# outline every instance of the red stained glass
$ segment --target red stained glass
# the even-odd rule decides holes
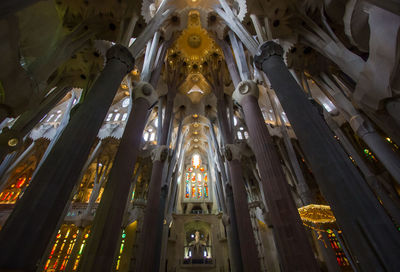
[[[16,185],[16,188],[21,188],[24,184],[26,180],[26,177],[20,177],[22,178],[18,178]]]

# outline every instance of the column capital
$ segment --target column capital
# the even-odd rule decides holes
[[[374,132],[374,130],[371,124],[364,119],[360,114],[358,114],[353,116],[349,119],[349,123],[353,130],[361,137],[365,136],[367,134]]]
[[[234,144],[228,144],[223,147],[223,151],[224,157],[225,157],[227,161],[238,160],[240,161],[240,157],[242,152],[241,151],[240,147]]]
[[[248,80],[244,81],[243,81],[238,84],[232,96],[235,101],[236,101],[240,104],[242,103],[242,99],[246,96],[251,95],[258,99],[259,95],[259,90],[257,85],[254,81]]]
[[[117,44],[108,49],[106,55],[107,63],[111,60],[117,60],[126,65],[126,73],[129,73],[134,68],[135,60],[128,48],[122,45],[118,44]]]
[[[262,68],[262,64],[270,57],[276,55],[282,57],[284,52],[282,47],[278,44],[272,41],[267,41],[259,46],[258,50],[254,57],[254,62],[257,68],[261,70]]]
[[[140,98],[142,98],[146,99],[149,103],[149,105],[153,105],[158,99],[158,97],[152,85],[147,82],[141,81],[137,83],[136,83],[134,87],[133,88],[133,96],[132,100],[134,101]]]
[[[151,158],[153,162],[158,161],[164,162],[167,158],[168,154],[168,147],[165,145],[158,145],[153,151],[152,149]]]

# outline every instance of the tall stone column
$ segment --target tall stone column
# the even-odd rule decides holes
[[[141,247],[137,261],[136,271],[155,271],[158,261],[155,260],[155,256],[160,255],[156,253],[157,243],[161,242],[157,240],[157,236],[153,230],[158,229],[160,202],[162,176],[164,165],[168,155],[168,148],[164,145],[160,145],[154,150],[152,155],[153,165],[152,173],[150,181],[145,212],[141,237]]]
[[[221,133],[223,138],[225,158],[226,158],[232,194],[228,194],[230,188],[228,182],[226,185],[226,193],[229,216],[235,220],[230,223],[236,223],[236,228],[233,227],[232,231],[236,231],[239,239],[241,257],[242,261],[243,271],[260,271],[261,268],[258,256],[258,251],[256,245],[249,212],[247,194],[245,188],[241,163],[240,162],[240,151],[233,143],[233,138],[228,121],[227,114],[227,108],[225,102],[223,90],[215,93],[217,97],[217,112]],[[230,241],[234,243],[236,241]],[[235,269],[240,270],[240,268]]]
[[[147,242],[142,242],[142,248],[139,252],[143,254],[144,259],[140,258],[138,264],[141,268],[137,271],[159,271],[161,252],[161,246],[162,234],[166,202],[169,186],[169,180],[163,181],[167,174],[165,170],[165,162],[168,156],[168,138],[173,120],[173,116],[174,100],[177,92],[177,88],[174,84],[170,86],[168,86],[168,91],[165,112],[165,116],[163,121],[159,143],[153,157],[153,165],[151,178],[149,186],[149,190],[145,215],[144,220],[144,231],[142,237],[143,241],[149,241],[149,245]],[[160,114],[158,118],[162,118]],[[149,211],[157,211],[155,213]]]
[[[378,179],[370,170],[367,165],[361,157],[357,152],[345,134],[341,130],[331,116],[326,112],[324,112],[324,116],[326,121],[328,125],[334,133],[338,136],[341,143],[343,147],[347,152],[353,158],[364,177],[366,181],[370,187],[374,192],[386,210],[392,218],[397,224],[400,224],[400,211],[398,203],[391,196],[391,195],[397,198],[396,194],[391,194],[384,188],[383,181]]]
[[[367,185],[350,161],[338,142],[334,139],[332,134],[315,107],[313,107],[288,70],[282,58],[283,50],[278,44],[270,41],[263,44],[255,57],[256,65],[264,71],[272,85],[298,138],[300,144],[311,166],[321,191],[329,203],[345,236],[354,256],[362,269],[368,271],[395,271],[400,270],[400,260],[397,255],[400,250],[400,235]]]
[[[92,145],[107,113],[108,109],[123,78],[129,71],[133,69],[134,59],[128,49],[120,45],[116,45],[107,51],[107,63],[85,100],[74,113],[64,131],[32,178],[31,184],[27,189],[10,216],[0,233],[0,270],[17,271],[34,271],[49,241],[57,226],[64,209],[70,198],[71,193],[88,156]]]
[[[273,224],[277,247],[280,254],[282,265],[284,271],[319,271],[314,255],[295,204],[292,197],[289,186],[280,164],[280,160],[271,137],[265,124],[258,102],[258,98],[259,92],[258,87],[253,81],[243,81],[238,86],[233,94],[233,98],[240,103],[243,108],[245,120],[249,131],[250,142],[257,161],[261,179],[261,185],[264,196],[270,215],[271,223]]]
[[[243,269],[243,264],[241,256],[240,241],[238,231],[238,227],[236,217],[236,213],[234,203],[232,187],[228,183],[225,190],[226,194],[226,199],[227,213],[230,217],[223,217],[223,223],[226,229],[227,234],[228,238],[228,244],[229,248],[228,249],[230,260],[231,269],[233,272],[242,271]]]
[[[213,122],[209,118],[209,126],[211,134],[212,142],[214,145],[216,155],[221,175],[221,181],[218,176],[217,178],[217,182],[221,182],[220,186],[221,188],[221,194],[223,199],[227,199],[225,200],[226,208],[226,212],[228,216],[223,217],[223,222],[225,226],[228,238],[229,253],[231,268],[233,272],[242,271],[243,267],[241,255],[238,228],[236,221],[236,215],[233,196],[232,188],[228,181],[227,174],[231,174],[225,172],[225,169],[220,152],[220,148],[215,134]],[[224,197],[224,191],[225,193],[225,198]],[[217,172],[217,177],[219,174]],[[226,189],[223,191],[224,187]]]
[[[391,145],[382,138],[374,128],[372,124],[363,116],[344,95],[334,82],[333,83],[327,74],[321,74],[323,80],[317,81],[326,90],[322,90],[329,93],[334,99],[334,104],[340,109],[354,131],[358,135],[359,135],[375,154],[394,179],[400,184],[400,156],[392,150]]]
[[[242,169],[240,161],[240,152],[239,148],[232,144],[229,144],[225,146],[224,150],[230,174],[230,178],[234,204],[233,207],[229,207],[230,216],[234,213],[237,226],[238,238],[239,236],[240,249],[243,267],[243,271],[261,271],[260,263],[258,256],[259,254],[255,243],[255,239],[252,227],[248,204],[248,200],[243,177]],[[227,188],[227,201],[230,201],[231,196],[229,194],[229,188]]]
[[[150,84],[142,82],[135,86],[133,94],[134,100],[130,114],[112,167],[109,176],[100,204],[97,210],[87,248],[81,262],[80,271],[111,271],[117,246],[119,239],[128,197],[129,196],[132,177],[142,138],[143,131],[146,124],[146,119],[147,113],[151,105],[153,105],[157,98],[155,92]]]

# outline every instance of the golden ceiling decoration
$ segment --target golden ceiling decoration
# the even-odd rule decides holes
[[[301,219],[305,222],[316,224],[328,224],[336,222],[336,219],[333,214],[330,208],[330,206],[324,205],[311,204],[306,206],[305,206],[298,209]]]
[[[186,29],[184,29],[172,47],[168,52],[168,64],[173,69],[181,69],[184,71],[185,79],[179,89],[181,93],[188,95],[192,102],[193,103],[199,103],[204,95],[206,95],[211,92],[211,88],[202,73],[208,69],[212,63],[223,59],[222,50],[218,47],[213,39],[209,35],[206,29],[202,28],[201,24],[199,11],[195,10],[191,10],[188,15],[188,24]]]
[[[186,78],[182,85],[181,85],[179,89],[181,93],[186,94],[191,100],[193,104],[199,103],[202,97],[207,94],[211,92],[211,88],[201,73],[190,73]]]
[[[189,11],[188,27],[185,29],[176,41],[175,50],[180,52],[182,57],[187,63],[192,64],[196,62],[200,64],[212,53],[219,50],[215,45],[214,40],[209,36],[207,31],[201,27],[200,16],[199,12],[195,10]]]

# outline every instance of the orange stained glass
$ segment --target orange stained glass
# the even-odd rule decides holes
[[[26,177],[21,177],[17,179],[16,188],[21,188],[24,184],[26,180]]]
[[[196,190],[195,186],[192,186],[192,197],[193,199],[196,195]]]

